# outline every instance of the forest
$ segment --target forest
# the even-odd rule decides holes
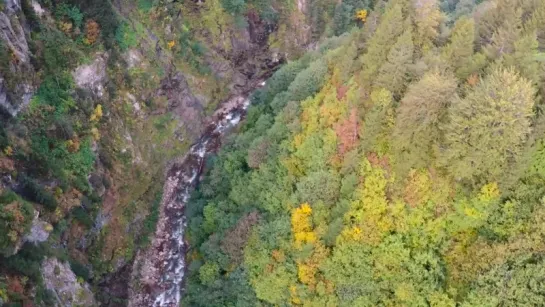
[[[366,12],[351,17],[364,22],[341,25],[340,11],[354,4],[344,1],[334,9],[333,37],[323,40],[317,48],[283,66],[254,95],[244,125],[226,140],[221,152],[207,161],[206,175],[188,205],[189,269],[182,306],[542,306],[545,298],[545,157],[543,101],[545,69],[545,2],[538,0],[502,0],[490,1],[380,0],[362,5]]]

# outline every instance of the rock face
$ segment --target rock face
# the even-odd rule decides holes
[[[164,95],[168,98],[169,104],[169,111],[178,116],[182,119],[182,123],[190,134],[192,138],[195,138],[202,133],[204,113],[203,107],[200,101],[193,94],[184,75],[180,72],[176,72],[162,81],[159,95]]]
[[[45,285],[47,289],[53,291],[57,302],[57,306],[97,306],[96,302],[88,284],[86,283],[80,284],[77,279],[76,275],[72,271],[68,263],[63,263],[54,258],[47,258],[42,263],[42,267],[41,269]]]
[[[12,59],[9,64],[9,67],[5,67],[0,73],[0,109],[5,113],[11,116],[15,116],[22,108],[28,104],[35,90],[33,82],[34,70],[30,62],[29,48],[25,31],[25,26],[22,21],[20,0],[5,0],[4,9],[0,14],[0,39],[3,48],[11,53]]]
[[[20,84],[13,90],[11,90],[6,86],[4,77],[0,77],[0,108],[9,115],[13,117],[17,115],[19,111],[29,103],[34,93],[34,89],[31,85],[27,84]]]
[[[52,230],[52,226],[48,223],[39,219],[39,212],[35,210],[35,213],[30,232],[24,237],[24,242],[37,243],[44,242],[48,239],[50,231]]]
[[[26,242],[35,244],[47,241],[49,235],[53,228],[52,225],[39,219],[39,212],[34,210],[34,216],[31,227],[30,231],[24,236],[20,238],[18,242],[16,242],[12,255],[16,255]]]
[[[105,95],[105,85],[108,80],[108,76],[106,70],[108,55],[104,53],[97,54],[97,55],[92,63],[87,65],[81,65],[74,71],[73,75],[76,85],[81,88],[86,89],[93,93],[96,97],[101,98]]]

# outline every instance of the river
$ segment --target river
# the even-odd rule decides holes
[[[168,169],[165,181],[158,223],[153,241],[148,249],[139,252],[133,265],[133,274],[129,292],[129,306],[153,306],[170,307],[179,306],[181,298],[186,265],[185,260],[185,255],[187,248],[184,238],[186,223],[184,212],[186,206],[202,172],[205,161],[208,155],[218,150],[223,136],[239,123],[244,116],[250,103],[249,94],[255,89],[264,85],[264,79],[253,81],[249,91],[243,94],[234,96],[223,103],[221,107],[212,117],[203,134],[184,157],[172,163]]]

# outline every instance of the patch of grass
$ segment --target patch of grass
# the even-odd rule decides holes
[[[153,4],[152,0],[138,0],[137,5],[138,3],[138,9],[144,12],[148,12],[149,11],[153,8]]]
[[[154,233],[156,228],[157,223],[159,218],[159,208],[161,203],[162,197],[162,193],[158,192],[155,197],[155,199],[150,209],[150,211],[143,222],[142,231],[138,239],[137,244],[140,247],[144,247],[150,243],[150,235]]]

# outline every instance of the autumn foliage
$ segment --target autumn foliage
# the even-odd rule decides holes
[[[296,247],[300,248],[304,244],[309,243],[313,243],[316,239],[315,233],[314,233],[312,228],[311,219],[312,209],[308,203],[305,203],[300,206],[292,210],[291,225],[292,223],[292,230],[294,238],[294,243]]]
[[[95,21],[91,19],[86,22],[85,27],[85,43],[89,45],[93,45],[98,39],[100,35],[100,29],[99,24]]]
[[[355,148],[357,144],[359,127],[357,110],[354,107],[350,112],[348,118],[343,120],[335,126],[335,131],[337,135],[339,142],[339,147],[338,151],[341,156],[347,152]]]

